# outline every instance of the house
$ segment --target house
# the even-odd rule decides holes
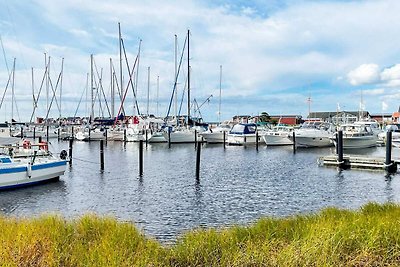
[[[375,120],[379,122],[379,123],[383,123],[388,124],[392,122],[392,118],[393,114],[391,113],[377,113],[373,114],[370,114],[370,118]]]
[[[247,115],[235,115],[234,117],[233,115],[232,121],[235,123],[249,123],[249,122],[252,117],[253,116]]]
[[[363,118],[367,118],[371,116],[370,115],[368,111],[334,111],[336,112],[330,111],[332,112],[310,112],[310,113],[307,117],[306,121],[310,121],[311,120],[313,121],[318,120],[327,122],[331,122],[336,124],[347,123],[351,123],[357,121],[359,117]]]
[[[302,116],[300,115],[271,115],[270,117],[270,121],[282,124],[293,125],[301,124],[302,122]]]

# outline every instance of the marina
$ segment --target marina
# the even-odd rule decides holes
[[[351,170],[339,171],[335,168],[320,167],[317,162],[320,157],[335,153],[335,147],[306,149],[298,148],[294,154],[291,146],[273,147],[262,145],[256,150],[255,145],[243,146],[224,146],[220,144],[203,144],[201,151],[201,164],[199,180],[195,178],[196,152],[194,144],[172,144],[170,149],[167,143],[147,144],[143,149],[143,175],[139,175],[139,143],[104,142],[104,172],[100,168],[100,142],[89,142],[73,141],[73,162],[58,182],[12,191],[5,191],[0,194],[1,214],[16,216],[35,216],[45,213],[60,214],[66,217],[75,217],[89,212],[104,215],[111,215],[121,220],[134,222],[145,234],[167,243],[172,242],[186,231],[199,227],[220,227],[229,225],[250,223],[263,216],[275,216],[279,217],[297,214],[308,214],[330,206],[355,209],[368,202],[399,201],[400,189],[398,174]],[[361,156],[376,157],[385,157],[385,147],[376,147],[357,150],[352,152]],[[68,150],[69,142],[52,139],[49,148],[54,151]],[[393,147],[393,158],[400,156],[400,149]]]

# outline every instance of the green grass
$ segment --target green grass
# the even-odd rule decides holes
[[[0,217],[0,266],[400,266],[400,206],[395,204],[386,204],[382,205],[371,203],[356,211],[350,211],[328,208],[316,214],[277,219],[271,218],[264,218],[248,226],[234,226],[219,229],[193,230],[180,237],[175,244],[167,246],[146,237],[131,223],[119,222],[112,218],[87,215],[75,220],[67,220],[58,216],[42,216],[38,218],[22,219]]]

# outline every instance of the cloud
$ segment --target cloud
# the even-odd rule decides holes
[[[376,83],[380,78],[380,73],[379,66],[375,64],[363,64],[361,65],[355,69],[350,71],[347,75],[347,77],[349,81],[352,85],[356,85],[369,84]]]

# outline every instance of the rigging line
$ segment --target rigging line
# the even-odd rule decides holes
[[[116,123],[120,114],[124,102],[129,88],[130,83],[132,83],[132,76],[135,70],[136,65],[138,60],[138,55],[137,55],[135,60],[133,68],[131,73],[129,73],[129,80],[123,97],[118,113],[116,119],[115,117],[114,125],[114,127]]]
[[[8,75],[10,73],[8,64],[6,55],[5,50],[2,39],[1,34],[0,36],[0,41],[2,48],[3,55],[5,63],[7,70]]]
[[[112,63],[113,75],[113,76],[116,82],[115,84],[117,87],[118,94],[120,99],[120,102],[122,102],[122,96],[120,91],[119,84],[117,81],[118,81],[115,70],[114,66]],[[125,114],[124,108],[122,106],[122,112]]]
[[[48,66],[46,65],[41,84],[39,90],[36,100],[34,108],[32,114],[31,113],[30,123],[32,123],[32,120],[36,111],[38,101],[39,101],[40,96],[45,80],[47,76]]]
[[[103,96],[106,106],[109,116],[111,117],[111,115],[110,108],[109,108],[107,100],[102,83],[102,70],[104,69],[101,69],[101,74],[100,76],[98,70],[95,60],[94,62],[95,70],[99,80],[99,86]],[[99,102],[100,100],[100,95],[99,97]]]
[[[183,59],[185,47],[186,47],[187,38],[186,36],[184,43],[180,60],[177,73],[175,78],[173,91],[171,97],[168,109],[167,116],[165,117],[168,117],[171,109],[173,99],[177,85],[177,81],[180,71],[181,66]]]
[[[121,37],[121,42],[123,50],[126,63],[128,71],[128,73],[130,73],[130,69],[127,56],[126,53],[124,42],[122,38]],[[133,81],[131,81],[131,87],[133,91],[134,98],[136,107],[138,114],[139,116],[140,114],[139,107],[138,105],[136,93],[133,85]],[[138,55],[137,57],[139,61],[140,46],[141,42],[140,40],[139,49]],[[130,75],[129,79],[132,80],[132,78]]]
[[[12,73],[10,73],[9,76],[6,86],[5,90],[4,90],[2,98],[0,104],[0,110],[1,108],[2,107],[5,96],[10,83],[12,75]]]
[[[100,113],[101,111],[101,116],[104,117],[103,109],[102,106],[100,97],[99,92],[99,85],[95,79],[94,81],[96,92],[94,96],[93,102],[95,103],[97,99],[99,102],[99,115],[100,117]]]
[[[178,115],[179,117],[181,113],[181,112],[184,99],[185,92],[187,89],[187,76],[185,79],[184,89],[183,87],[181,101],[179,110]]]
[[[57,97],[56,99],[56,94],[60,79],[62,73],[60,71],[60,73],[57,80],[55,89],[54,89],[52,81],[50,77],[49,78],[49,83],[51,88],[53,92],[53,95],[47,111],[46,118],[46,122],[48,118],[48,114],[49,115],[54,99],[56,103],[58,108],[59,108],[58,106]]]
[[[85,92],[85,90],[83,90],[79,101],[78,104],[77,108],[76,109],[73,117],[75,118],[77,114],[78,110],[82,100],[83,96]],[[88,78],[86,79],[88,80]],[[88,83],[88,81],[86,82]]]

